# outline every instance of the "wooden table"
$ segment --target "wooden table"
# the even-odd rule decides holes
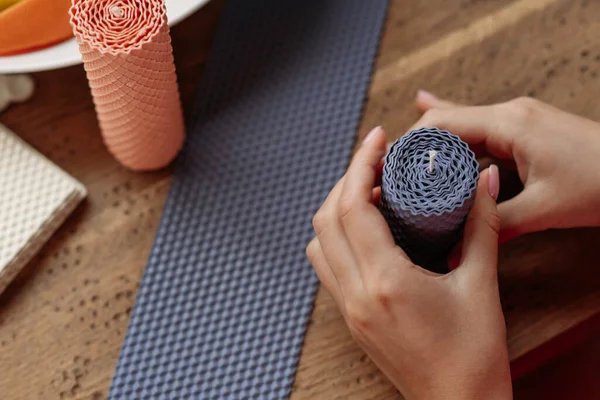
[[[89,197],[1,297],[0,302],[0,397],[4,399],[103,399],[107,392],[170,181],[170,170],[136,175],[119,166],[103,147],[82,66],[35,74],[39,89],[34,99],[3,114],[0,120],[88,187]],[[416,89],[424,88],[457,101],[469,103],[492,103],[528,94],[590,118],[600,119],[600,79],[600,2],[585,0],[526,0],[504,1],[446,0],[392,0],[359,137],[381,123],[395,138],[419,116],[412,102]],[[508,343],[514,374],[518,376],[597,329],[600,309],[599,231],[590,229],[540,233],[517,239],[503,246],[500,257],[501,292],[508,326]],[[351,339],[332,300],[322,289],[318,294],[293,391],[292,399],[395,399],[399,396]],[[173,30],[175,54],[184,105],[189,107],[223,2],[216,0]]]

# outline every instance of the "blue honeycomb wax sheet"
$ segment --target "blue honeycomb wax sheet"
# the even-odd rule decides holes
[[[318,280],[305,255],[305,248],[313,233],[310,219],[345,170],[352,149],[387,7],[387,0],[228,0],[225,5],[189,126],[187,142],[177,162],[172,183],[108,396],[109,400],[216,399],[285,399],[289,396]]]

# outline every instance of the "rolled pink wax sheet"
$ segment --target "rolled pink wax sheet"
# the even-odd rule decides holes
[[[73,0],[70,12],[70,20],[80,50],[92,93],[104,141],[110,151],[120,163],[134,171],[152,170],[164,167],[172,161],[182,146],[184,138],[184,126],[164,0]]]

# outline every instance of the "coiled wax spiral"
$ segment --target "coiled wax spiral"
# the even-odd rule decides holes
[[[474,154],[460,138],[447,131],[436,128],[422,128],[408,132],[394,143],[385,158],[383,172],[379,208],[389,225],[396,242],[404,250],[414,263],[435,272],[447,272],[446,258],[454,245],[460,241],[467,215],[473,203],[479,175],[479,165]]]
[[[74,0],[70,12],[70,19],[88,78],[104,142],[117,160],[130,169],[140,171],[162,168],[172,161],[182,146],[184,139],[184,125],[167,18],[164,0]]]

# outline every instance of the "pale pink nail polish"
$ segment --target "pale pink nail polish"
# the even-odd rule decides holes
[[[499,193],[500,186],[499,171],[496,165],[492,164],[489,168],[488,177],[488,191],[490,196],[496,201]]]
[[[363,144],[367,142],[373,138],[381,129],[381,126],[377,126],[369,132],[363,141]]]
[[[434,102],[438,101],[438,97],[431,93],[427,91],[423,90],[418,90],[417,94],[417,98],[422,101],[427,102]]]

